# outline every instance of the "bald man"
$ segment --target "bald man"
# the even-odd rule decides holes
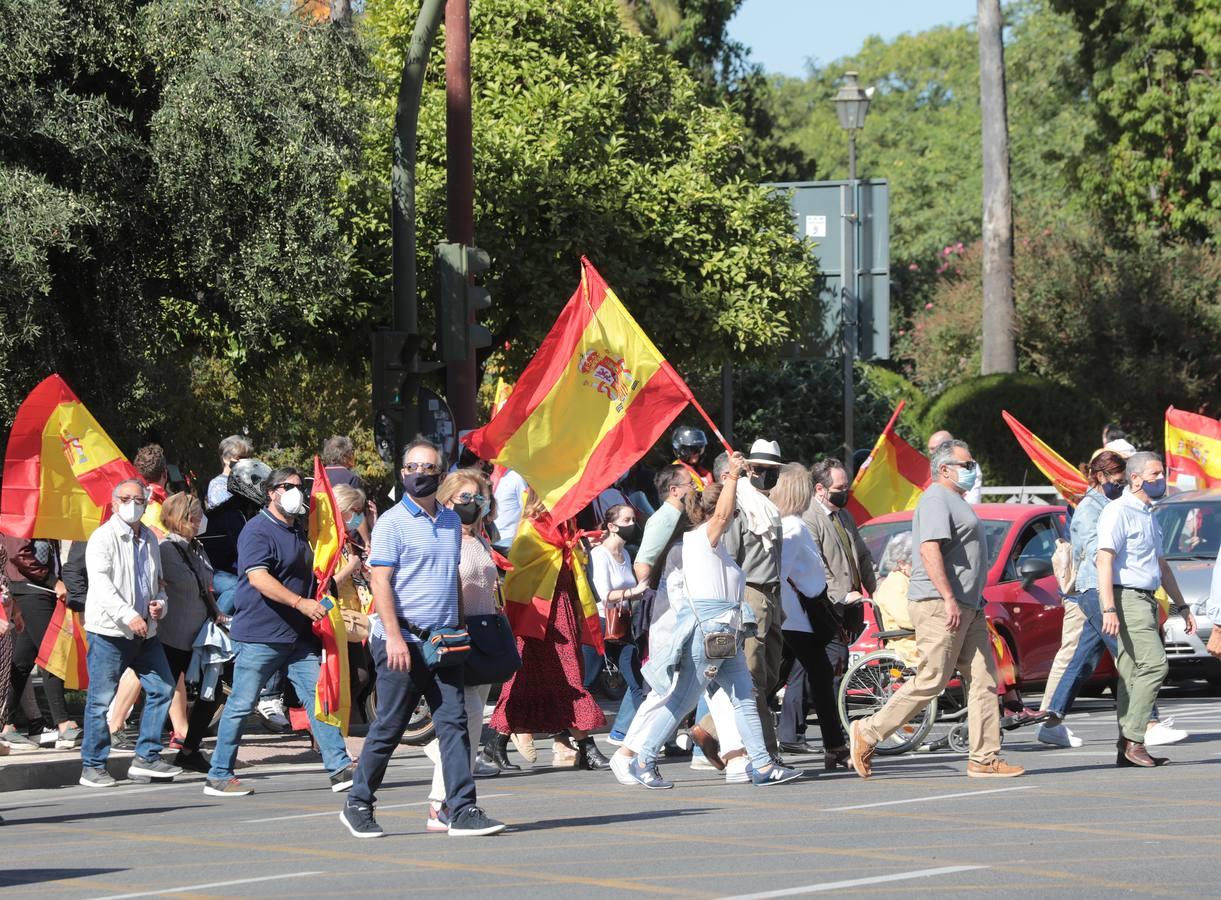
[[[981,466],[978,470],[978,476],[975,486],[964,495],[965,501],[973,506],[982,502],[982,489],[984,481]],[[940,430],[935,432],[929,437],[927,447],[927,455],[931,458],[935,449],[944,442],[955,438],[949,431]]]

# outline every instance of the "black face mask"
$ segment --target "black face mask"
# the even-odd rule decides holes
[[[440,480],[440,474],[428,474],[420,472],[404,474],[403,479],[403,487],[410,496],[418,498],[424,498],[434,495],[437,491]]]
[[[622,538],[626,544],[633,544],[637,542],[640,536],[640,529],[638,523],[634,523],[630,525],[618,525],[616,526],[618,536]]]
[[[831,504],[837,508],[842,509],[846,506],[849,498],[849,490],[843,490],[841,491],[828,491],[828,499]]]
[[[481,505],[477,502],[472,501],[468,503],[454,505],[453,509],[458,515],[463,525],[472,525],[477,521],[482,513]]]
[[[769,491],[777,484],[779,473],[778,467],[767,467],[756,471],[750,478],[751,483],[756,489]]]
[[[1122,483],[1117,484],[1108,481],[1103,483],[1101,487],[1103,493],[1106,498],[1111,501],[1119,499],[1122,495],[1125,489],[1126,485]]]

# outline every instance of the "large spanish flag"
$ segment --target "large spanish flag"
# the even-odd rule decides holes
[[[85,541],[106,516],[114,485],[123,480],[140,476],[65,382],[57,373],[38,383],[18,408],[5,453],[3,485],[0,495],[0,532],[15,537]]]
[[[1078,469],[1072,465],[1014,418],[1011,414],[1003,410],[1002,417],[1009,426],[1021,446],[1035,465],[1067,501],[1075,507],[1089,489],[1088,483]]]
[[[689,388],[647,337],[589,261],[582,257],[581,282],[502,407],[486,426],[466,436],[464,440],[479,457],[518,471],[539,496],[558,523],[571,517],[645,454],[692,398]]]
[[[89,682],[87,663],[87,642],[86,633],[79,613],[68,609],[65,603],[57,603],[39,649],[36,662],[39,667],[64,681],[65,688],[71,690],[87,690]]]
[[[324,467],[316,455],[308,524],[308,536],[313,555],[313,572],[316,584],[316,601],[330,605],[327,616],[313,623],[313,631],[320,639],[322,647],[315,701],[315,719],[339,727],[346,736],[350,720],[350,678],[347,651],[347,634],[338,600],[330,594],[330,581],[339,562],[346,537],[346,529]]]
[[[1169,483],[1183,490],[1221,486],[1221,420],[1199,414],[1178,410],[1172,406],[1167,409],[1165,417],[1165,441],[1166,465]]]
[[[914,509],[920,496],[931,480],[928,460],[896,433],[894,427],[906,401],[901,401],[877,441],[867,460],[857,472],[852,485],[847,508],[858,526],[877,516],[897,511]]]

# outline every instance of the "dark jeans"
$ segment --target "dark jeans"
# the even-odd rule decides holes
[[[812,691],[812,700],[817,714],[824,750],[838,749],[845,745],[845,738],[840,723],[835,693],[835,674],[827,649],[827,642],[814,633],[784,630],[783,634],[786,645],[795,657],[794,672],[800,672],[800,683],[804,684],[808,674],[808,683]],[[804,695],[796,698],[797,708],[804,713]],[[786,730],[787,722],[782,711],[781,734]],[[795,736],[790,739],[785,736],[782,740],[796,742],[800,739]],[[788,688],[786,688],[785,709],[789,706]],[[790,685],[795,678],[790,673]]]
[[[635,643],[629,642],[623,644],[613,643],[607,645],[607,652],[613,655],[627,685],[627,689],[622,699],[615,719],[610,732],[618,737],[626,734],[639,706],[643,703],[646,692],[642,680],[640,668],[640,651]]]
[[[25,624],[25,630],[13,634],[13,659],[11,673],[11,684],[15,703],[19,703],[35,664],[39,649],[58,603],[54,595],[42,592],[36,594],[14,591],[13,597],[21,611]],[[57,726],[70,719],[64,699],[64,681],[50,673],[44,672],[42,681],[52,719]]]
[[[406,672],[388,669],[385,640],[371,636],[368,643],[376,668],[377,698],[377,715],[370,727],[357,766],[350,792],[352,801],[372,805],[389,763],[421,697],[426,699],[431,710],[438,742],[451,822],[464,810],[476,803],[476,787],[471,773],[470,750],[464,695],[464,672],[462,666],[450,666],[430,672],[416,643],[407,644],[410,654],[410,671]]]
[[[89,769],[103,768],[111,750],[110,735],[106,717],[108,708],[115,695],[121,674],[129,667],[138,675],[145,697],[135,754],[143,759],[152,760],[159,758],[162,748],[161,735],[172,697],[174,684],[160,640],[155,636],[147,639],[114,637],[89,632],[88,661],[89,685],[87,697],[81,754],[83,767]]]
[[[207,732],[219,703],[217,699],[205,700],[199,697],[192,706],[188,721],[188,730],[183,739],[183,752],[190,753],[198,750]],[[189,667],[192,656],[192,650],[183,650],[162,644],[170,670],[172,683],[176,685],[179,677],[183,675]],[[218,686],[217,696],[222,697],[223,693]]]

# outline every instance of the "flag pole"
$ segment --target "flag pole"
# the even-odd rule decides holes
[[[726,452],[732,455],[734,451],[719,429],[688,388],[688,399],[712,430],[716,438],[720,441]]]

